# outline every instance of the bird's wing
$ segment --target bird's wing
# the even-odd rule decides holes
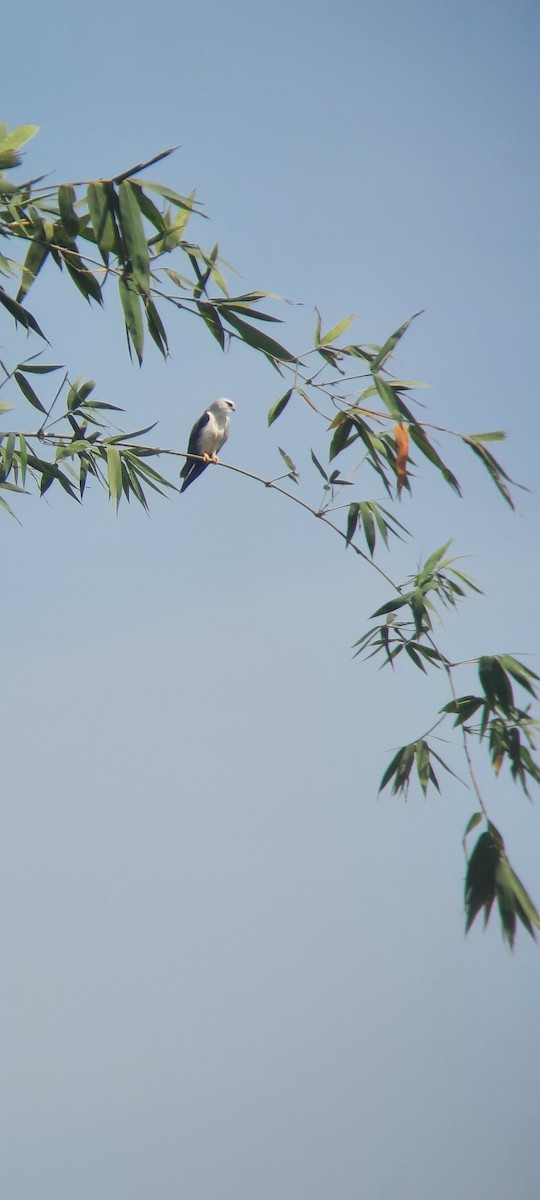
[[[206,429],[211,423],[210,413],[207,410],[198,420],[193,427],[190,435],[187,454],[202,454],[206,452],[206,448],[201,444],[206,440],[203,435]],[[182,478],[186,478],[194,468],[203,466],[203,464],[198,463],[188,457],[180,473]]]

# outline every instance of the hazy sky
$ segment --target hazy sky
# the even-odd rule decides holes
[[[451,780],[442,797],[376,800],[378,782],[393,748],[422,732],[446,697],[443,680],[423,681],[413,667],[389,674],[351,660],[350,648],[389,591],[320,526],[287,502],[230,472],[210,469],[183,497],[115,515],[103,496],[90,492],[82,509],[51,490],[45,499],[20,498],[21,527],[4,517],[2,678],[3,782],[0,884],[5,981],[2,990],[2,1200],[457,1200],[537,1200],[540,950],[521,932],[514,957],[503,948],[498,926],[463,937],[463,828],[475,806],[470,793]],[[392,573],[402,575],[450,536],[487,592],[446,624],[451,653],[538,652],[538,252],[540,12],[534,2],[154,3],[4,3],[1,2],[3,119],[42,127],[26,154],[25,171],[60,181],[111,175],[173,144],[181,149],[151,173],[185,194],[195,187],[210,219],[193,231],[209,248],[216,239],[246,288],[262,287],[292,299],[282,340],[299,349],[311,343],[316,304],[326,327],[354,311],[356,341],[381,341],[415,310],[427,309],[400,347],[396,370],[431,385],[425,396],[434,420],[469,431],[508,428],[504,462],[529,487],[513,515],[455,443],[445,448],[465,487],[461,503],[422,470],[416,495],[398,514],[419,536],[399,550]],[[325,441],[297,405],[267,433],[266,412],[283,389],[273,370],[239,347],[224,357],[203,329],[169,317],[171,359],[165,365],[151,347],[141,372],[129,364],[119,312],[111,298],[105,314],[91,311],[52,267],[36,284],[31,308],[45,325],[57,360],[96,379],[101,399],[129,407],[134,426],[159,418],[161,444],[184,449],[193,420],[216,395],[230,395],[238,405],[224,459],[261,475],[279,474],[278,443],[292,453],[309,482],[309,445],[322,455]],[[539,903],[540,817],[502,773],[498,781],[479,768],[515,866]],[[20,343],[2,326],[2,358],[14,362]]]

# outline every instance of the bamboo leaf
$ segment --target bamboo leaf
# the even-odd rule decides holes
[[[148,328],[151,336],[164,358],[168,357],[168,343],[165,329],[156,306],[150,296],[144,297],[144,305]]]
[[[292,479],[296,482],[298,477],[298,472],[296,467],[289,455],[280,447],[278,447],[279,452],[285,464]]]
[[[320,345],[321,335],[321,315],[318,309],[315,307],[316,317],[316,322],[314,338],[314,346],[316,347]]]
[[[284,362],[296,362],[295,357],[279,343],[262,331],[252,326],[247,322],[243,320],[229,310],[223,313],[223,319],[237,331],[242,341],[271,358]]]
[[[92,299],[101,305],[103,302],[100,286],[96,277],[89,269],[85,267],[84,263],[76,249],[67,248],[61,252],[67,270],[74,283],[86,300]]]
[[[134,186],[127,180],[120,184],[118,189],[119,211],[119,219],[127,255],[132,268],[133,275],[142,292],[147,294],[149,289],[149,253],[139,206],[134,191]]]
[[[313,451],[311,449],[311,458],[314,464],[321,475],[326,482],[328,482],[328,476],[326,472],[320,463]],[[338,474],[336,471],[330,480],[331,483],[335,482],[334,475]]]
[[[374,517],[368,502],[360,502],[360,512],[364,533],[371,557],[373,557],[376,543],[376,531]]]
[[[140,296],[132,288],[130,284],[130,277],[118,279],[119,292],[123,310],[129,349],[132,345],[138,358],[139,365],[141,365],[143,357],[144,334]]]
[[[148,190],[152,191],[159,195],[175,207],[184,209],[189,213],[196,211],[198,216],[204,217],[206,215],[198,210],[194,198],[194,193],[189,197],[182,196],[166,186],[144,179],[137,180],[137,186],[141,186]],[[131,170],[130,175],[136,173]]]
[[[163,214],[146,194],[140,184],[130,180],[133,193],[142,215],[154,226],[159,233],[165,233],[167,228]]]
[[[422,427],[414,421],[409,427],[410,438],[421,452],[440,472],[445,480],[460,497],[461,495],[461,489],[458,481],[456,477],[446,465],[429,440]]]
[[[354,426],[353,422],[349,417],[344,417],[337,425],[329,449],[329,460],[331,461],[358,437],[357,432],[351,436]]]
[[[418,582],[421,583],[426,582],[432,573],[435,567],[440,563],[451,543],[452,539],[450,540],[430,555],[426,561],[418,577]]]
[[[489,431],[481,433],[470,434],[469,438],[474,441],[481,442],[489,442],[505,440],[507,436],[506,432],[499,430],[494,431]]]
[[[119,255],[119,237],[115,217],[118,201],[112,185],[99,181],[89,184],[87,191],[87,203],[92,227],[100,253],[107,266],[110,252]]]
[[[21,283],[16,298],[18,303],[25,297],[35,280],[49,253],[49,247],[46,245],[42,245],[31,239],[22,269],[21,278]]]
[[[291,388],[282,396],[278,399],[270,409],[268,413],[268,426],[270,426],[282,413],[286,407],[293,393],[293,389]]]
[[[478,671],[480,680],[490,707],[499,706],[505,713],[509,714],[514,705],[513,692],[509,677],[496,656],[482,656],[478,661]]]
[[[14,377],[21,391],[27,400],[31,405],[42,413],[46,413],[46,410],[34,390],[24,376],[18,371],[14,371]]]
[[[470,446],[473,451],[480,459],[487,470],[492,480],[502,496],[513,510],[515,506],[510,491],[506,484],[506,480],[516,486],[515,482],[509,477],[500,465],[484,446],[470,437],[463,437],[461,440],[466,444]]]
[[[206,301],[198,301],[197,307],[205,323],[214,337],[220,345],[223,351],[225,348],[225,333],[219,317],[217,306]]]
[[[429,747],[426,739],[421,739],[415,743],[415,755],[418,778],[424,795],[426,795],[430,779],[430,768]]]
[[[393,612],[410,603],[412,598],[412,593],[408,593],[407,595],[394,600],[390,601],[383,605],[375,612],[371,615],[370,619]]]
[[[39,132],[40,126],[32,124],[21,124],[13,129],[10,134],[3,134],[0,144],[0,149],[8,148],[17,149],[30,140]]]
[[[505,670],[526,690],[536,699],[537,694],[537,690],[531,682],[532,679],[538,682],[539,678],[533,671],[511,656],[506,654],[498,655],[499,661]]]
[[[354,314],[339,322],[320,338],[319,344],[322,346],[326,346],[332,343],[348,329],[354,320],[355,318]]]
[[[357,527],[360,508],[360,504],[356,502],[349,506],[347,521],[346,543],[347,547],[351,542]]]
[[[406,332],[413,321],[425,311],[423,309],[416,313],[404,323],[389,337],[373,360],[370,368],[375,372],[384,364],[391,355],[396,345]]]
[[[33,315],[19,303],[6,293],[4,289],[0,286],[0,304],[2,304],[19,325],[20,324],[27,330],[31,329],[46,341],[48,340],[43,333]]]
[[[62,225],[69,239],[74,239],[78,236],[80,223],[74,207],[76,197],[74,188],[70,185],[61,185],[58,189],[58,204]]]
[[[378,374],[374,373],[373,378],[377,391],[385,406],[396,421],[401,421],[403,414],[396,399],[395,392]]]
[[[120,452],[116,446],[109,444],[106,449],[109,493],[110,497],[118,510],[122,489],[122,462]]]
[[[469,931],[477,915],[484,909],[484,925],[487,925],[496,893],[495,882],[496,872],[503,843],[495,828],[490,825],[487,831],[481,834],[474,846],[467,868],[465,885],[466,932]]]
[[[470,833],[475,828],[485,819],[484,814],[480,811],[476,811],[471,817],[468,822],[464,832],[463,841],[464,846],[467,837]]]

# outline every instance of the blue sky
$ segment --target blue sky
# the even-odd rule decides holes
[[[463,937],[461,836],[474,805],[470,794],[452,780],[441,798],[375,799],[392,748],[421,732],[446,697],[438,679],[425,685],[412,668],[390,677],[351,660],[350,648],[386,589],[301,511],[230,472],[210,470],[181,500],[154,502],[151,513],[113,510],[97,493],[80,509],[61,496],[20,500],[21,527],[4,519],[2,940],[8,974],[1,1007],[6,1090],[2,1191],[13,1200],[320,1200],[534,1199],[538,1181],[538,949],[523,934],[511,958],[495,928]],[[4,120],[41,125],[25,159],[31,175],[54,171],[54,181],[106,177],[175,144],[179,152],[151,173],[185,194],[195,187],[210,219],[198,232],[241,272],[241,282],[289,297],[283,341],[299,348],[311,344],[316,304],[326,327],[353,311],[357,341],[380,341],[417,309],[427,310],[400,345],[396,370],[425,382],[432,420],[466,430],[508,429],[504,463],[532,492],[519,494],[517,515],[505,508],[473,463],[447,448],[465,490],[463,503],[423,473],[399,515],[418,535],[393,560],[398,576],[450,536],[487,592],[447,623],[448,644],[461,656],[501,651],[537,653],[538,223],[539,10],[533,3],[38,3],[2,3]],[[169,321],[171,359],[164,365],[150,347],[141,372],[128,363],[119,311],[92,312],[51,272],[36,283],[32,308],[46,326],[58,360],[96,379],[101,398],[128,407],[135,425],[159,418],[161,444],[182,449],[196,415],[219,393],[238,404],[225,460],[264,476],[278,473],[278,442],[307,470],[310,447],[324,444],[305,411],[291,407],[268,433],[265,415],[281,389],[273,371],[239,348],[225,356],[198,328]],[[514,864],[538,901],[539,810],[479,768]],[[15,357],[15,339],[2,329],[2,357]]]

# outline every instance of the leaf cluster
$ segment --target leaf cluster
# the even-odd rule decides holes
[[[468,862],[465,884],[466,933],[470,929],[478,914],[483,911],[485,927],[488,923],[494,901],[497,901],[503,936],[510,948],[514,947],[517,919],[532,937],[536,937],[535,930],[540,928],[540,916],[528,893],[509,863],[501,834],[489,820],[486,829],[479,837]]]
[[[535,735],[539,727],[538,722],[531,717],[530,706],[524,709],[515,704],[512,678],[532,697],[536,699],[537,691],[535,684],[540,678],[530,669],[508,653],[495,656],[481,656],[478,661],[478,673],[483,695],[469,694],[453,698],[442,711],[455,717],[454,726],[462,726],[467,732],[481,740],[486,739],[494,772],[498,775],[505,760],[508,759],[513,780],[520,783],[525,793],[529,796],[528,781],[540,782],[540,768],[530,752],[536,748]],[[471,719],[477,715],[481,719],[471,725]]]
[[[39,179],[11,185],[0,173],[0,235],[21,240],[26,245],[22,264],[3,257],[0,264],[6,274],[20,273],[20,284],[15,298],[0,288],[0,301],[19,325],[44,336],[35,318],[23,302],[48,259],[65,271],[85,299],[103,306],[107,281],[115,281],[123,314],[129,352],[142,364],[146,330],[164,357],[168,355],[168,338],[158,302],[182,309],[201,319],[222,348],[234,337],[260,352],[274,364],[295,361],[293,354],[253,323],[279,322],[279,318],[256,307],[266,292],[250,292],[231,297],[222,269],[217,243],[209,252],[187,237],[187,224],[193,216],[203,217],[193,192],[188,196],[141,176],[142,170],[173,153],[168,149],[147,163],[140,163],[110,180],[100,179],[81,184],[62,184],[58,189],[37,186]],[[9,143],[3,156],[0,139],[0,161],[7,169],[19,165],[21,157],[12,150],[12,144],[23,144],[37,127],[21,126],[6,139]],[[173,267],[164,265],[164,260],[175,253],[182,261]]]
[[[437,604],[444,608],[455,608],[469,590],[480,592],[478,585],[466,574],[451,564],[458,560],[445,557],[450,541],[429,556],[422,568],[399,589],[399,595],[386,602],[373,613],[371,618],[384,617],[384,621],[370,628],[355,644],[356,655],[365,654],[370,658],[382,654],[384,665],[392,665],[403,651],[418,669],[425,673],[428,666],[445,667],[447,660],[433,642],[434,622],[439,615]]]

